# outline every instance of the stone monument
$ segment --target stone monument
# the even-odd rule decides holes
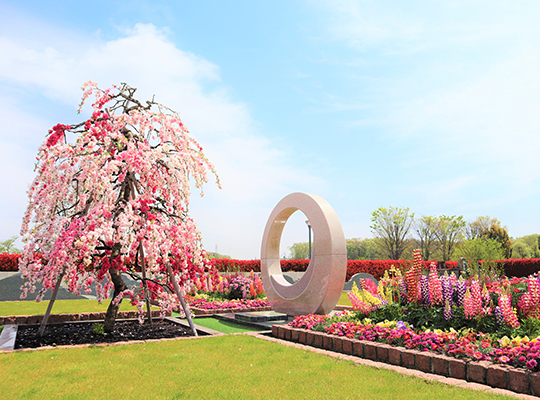
[[[347,258],[346,243],[342,227],[336,213],[327,201],[318,195],[302,193],[292,193],[281,200],[276,206],[269,217],[263,236],[261,252],[261,277],[268,300],[274,311],[291,315],[303,315],[312,313],[327,314],[332,311],[339,299],[343,289],[347,270]],[[312,258],[306,271],[300,280],[292,284],[284,278],[279,257],[281,235],[288,218],[297,210],[302,211],[307,217],[315,233]]]

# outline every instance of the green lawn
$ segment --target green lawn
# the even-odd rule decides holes
[[[201,398],[208,399],[389,399],[501,399],[509,397],[468,390],[399,374],[393,371],[377,369],[244,335],[227,335],[227,336],[116,346],[61,349],[19,352],[0,354],[0,386],[3,390],[2,399],[142,399],[186,399]]]
[[[204,317],[200,318],[194,318],[193,321],[195,324],[221,332],[226,334],[233,333],[243,332],[258,331],[265,330],[260,328],[255,328],[244,325],[209,317]]]
[[[338,302],[338,305],[351,306],[352,306],[352,304],[350,300],[348,299],[347,294],[348,292],[343,291]]]
[[[56,300],[52,309],[52,314],[72,313],[95,312],[105,312],[111,300],[106,300],[99,304],[97,300],[78,299],[76,300]],[[34,301],[22,301],[0,302],[0,316],[23,315],[44,315],[50,301],[46,300],[38,303]],[[120,311],[136,310],[136,307],[132,306],[129,301],[124,300],[120,305]]]
[[[96,312],[106,311],[111,300],[107,300],[100,304],[96,300],[78,299],[76,300],[57,300],[54,305],[52,311],[53,314],[69,313]],[[10,302],[0,302],[0,316],[21,315],[40,315],[45,314],[49,301],[43,301],[39,303],[32,301],[14,301]],[[120,310],[124,311],[129,310],[136,310],[127,300],[123,300],[120,306]],[[350,301],[347,297],[347,292],[343,292],[338,303],[340,305],[352,305]]]

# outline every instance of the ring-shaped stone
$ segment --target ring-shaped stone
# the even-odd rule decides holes
[[[337,303],[343,290],[347,268],[347,259],[346,242],[341,224],[334,210],[327,201],[318,195],[302,193],[293,193],[283,198],[276,206],[269,217],[264,233],[261,251],[261,277],[268,300],[273,310],[290,315],[303,315],[312,313],[327,314],[331,312]],[[308,267],[301,279],[293,284],[288,283],[283,276],[279,255],[281,238],[284,227],[290,216],[297,210],[302,211],[307,217],[315,233],[314,238],[312,257]]]

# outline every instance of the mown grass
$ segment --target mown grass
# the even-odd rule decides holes
[[[338,305],[352,306],[352,304],[350,300],[349,300],[347,296],[348,292],[343,291],[338,302]]]
[[[209,317],[204,317],[202,318],[197,318],[193,319],[193,322],[198,325],[215,330],[219,332],[229,334],[229,333],[250,332],[265,330],[260,328],[255,328],[248,326],[218,319]]]
[[[62,349],[0,354],[0,386],[3,400],[23,398],[28,399],[119,399],[190,399],[194,398],[215,399],[398,399],[502,399],[508,397],[459,388],[399,374],[393,371],[357,365],[322,355],[244,335],[225,336],[118,346]]]
[[[52,314],[72,313],[95,312],[105,312],[110,303],[110,300],[106,300],[99,304],[97,300],[81,299],[75,300],[56,300],[52,309]],[[0,316],[25,315],[44,315],[50,301],[46,300],[38,303],[34,301],[22,301],[0,302]],[[120,311],[136,310],[136,307],[132,306],[129,301],[124,300],[120,305]]]
[[[106,300],[99,304],[96,300],[80,299],[74,300],[59,300],[55,301],[52,311],[53,314],[69,313],[98,312],[106,311],[111,300]],[[47,308],[49,301],[45,300],[38,303],[34,301],[12,301],[0,302],[0,316],[25,315],[43,315]],[[129,303],[129,301],[123,300],[120,306],[121,311],[135,310],[136,308]],[[352,305],[350,301],[347,297],[347,292],[343,292],[338,303],[340,305]]]

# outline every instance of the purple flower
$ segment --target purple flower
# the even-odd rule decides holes
[[[430,294],[429,291],[428,278],[426,275],[422,275],[421,280],[421,291],[423,307],[427,308],[432,305],[431,304]]]
[[[443,299],[444,303],[449,302],[451,307],[452,306],[453,300],[453,289],[450,277],[446,276],[444,276],[440,279],[442,279],[442,287]]]
[[[463,305],[464,297],[467,289],[466,282],[462,280],[459,280],[457,284],[457,305],[460,307],[464,306]]]
[[[504,326],[505,324],[505,320],[501,310],[500,309],[497,305],[494,311],[494,314],[497,322],[500,326]]]
[[[451,302],[445,299],[445,304],[443,312],[444,319],[447,321],[452,320],[453,318],[453,312],[451,304]]]
[[[407,299],[407,288],[405,278],[402,278],[399,283],[399,290],[400,296],[402,303],[406,303]]]

